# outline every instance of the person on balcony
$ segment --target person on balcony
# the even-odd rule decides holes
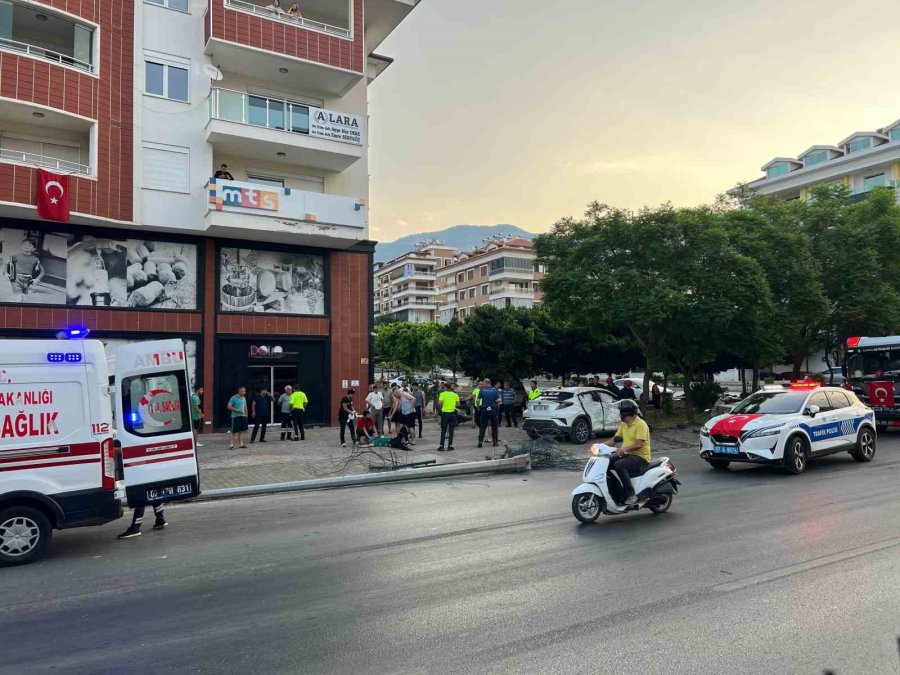
[[[281,6],[280,0],[272,0],[272,3],[265,8],[277,15],[285,14]]]
[[[233,176],[228,170],[227,165],[223,163],[220,168],[220,169],[215,172],[214,177],[218,179],[234,180]]]
[[[298,19],[302,18],[302,17],[298,3],[293,3],[288,11],[288,15],[292,18]]]

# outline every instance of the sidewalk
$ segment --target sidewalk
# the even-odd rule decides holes
[[[415,440],[417,444],[411,452],[397,451],[387,448],[352,448],[348,438],[347,448],[340,448],[338,428],[315,428],[306,431],[306,441],[280,441],[280,429],[273,426],[268,429],[266,442],[250,444],[244,449],[229,450],[230,435],[219,433],[201,435],[199,452],[202,489],[209,490],[369,473],[369,465],[379,466],[393,454],[398,462],[425,462],[432,460],[439,464],[500,458],[507,447],[516,448],[530,441],[521,429],[500,427],[500,446],[494,449],[488,441],[483,449],[477,449],[477,430],[469,424],[456,429],[453,452],[437,452],[440,430],[436,421],[426,420],[422,430],[424,438]],[[660,453],[696,447],[696,436],[691,429],[656,433],[653,439],[654,453]],[[569,445],[581,457],[587,458],[592,441],[581,448]]]

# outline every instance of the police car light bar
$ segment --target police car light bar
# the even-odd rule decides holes
[[[855,348],[859,345],[861,338],[859,337],[848,337],[846,341],[847,348]]]
[[[812,390],[817,388],[821,386],[818,381],[791,381],[790,386],[790,390]]]

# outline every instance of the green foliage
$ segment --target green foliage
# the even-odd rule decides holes
[[[716,382],[704,380],[705,381],[695,381],[690,385],[690,389],[696,409],[701,410],[705,410],[711,408],[723,393],[726,390]]]
[[[376,361],[394,366],[390,369],[400,370],[409,374],[416,371],[430,371],[437,362],[434,347],[441,328],[437,324],[431,323],[393,322],[375,325],[375,355]]]

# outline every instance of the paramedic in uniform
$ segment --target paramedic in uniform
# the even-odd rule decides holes
[[[146,506],[141,505],[134,508],[132,522],[126,531],[119,535],[117,539],[124,539],[136,537],[141,535],[141,528]],[[155,521],[153,526],[153,530],[163,530],[168,524],[164,516],[164,508],[165,504],[153,504],[152,506],[155,517]]]

